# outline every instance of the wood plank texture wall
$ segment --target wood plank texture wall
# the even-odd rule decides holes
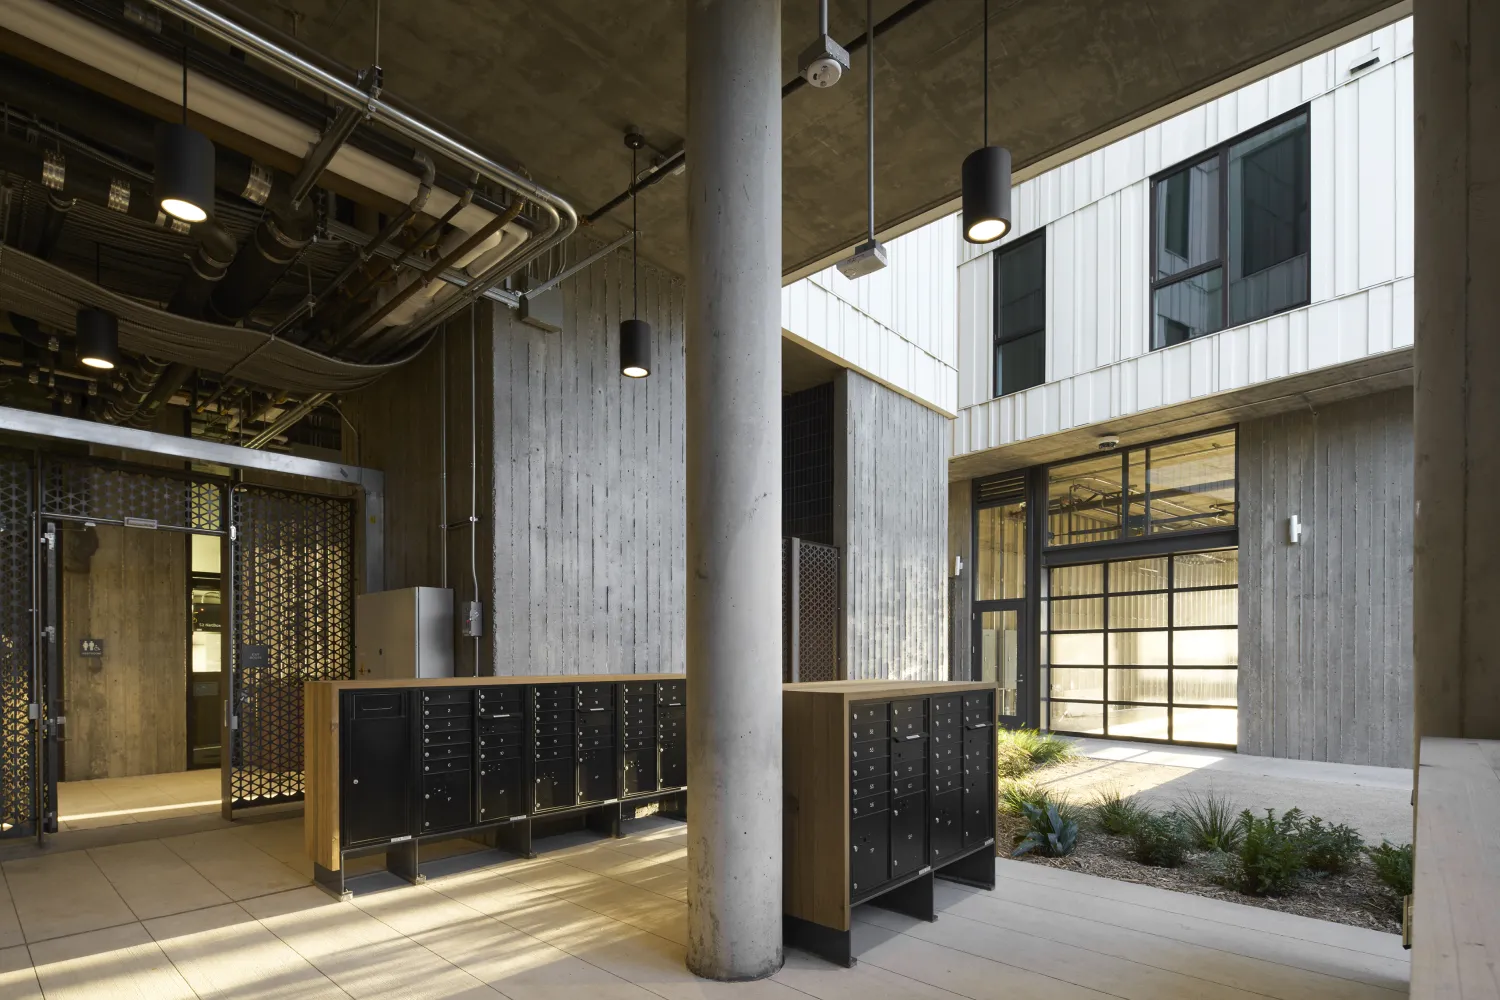
[[[70,781],[183,771],[186,765],[187,591],[187,536],[176,532],[104,526],[89,530],[62,531],[63,584],[62,665],[67,723],[63,780]],[[79,640],[86,637],[104,640],[104,655],[98,659],[79,656]]]
[[[683,672],[685,665],[685,459],[684,299],[682,283],[643,265],[640,276],[639,313],[654,329],[653,374],[642,381],[623,378],[618,369],[618,324],[632,313],[630,257],[617,253],[560,286],[564,306],[562,332],[549,333],[524,324],[509,309],[495,309],[494,341],[493,622],[496,673],[545,675],[583,673]]]
[[[846,628],[844,663],[848,679],[947,680],[948,627],[945,617],[947,578],[944,562],[948,546],[947,418],[856,373],[840,375],[840,407],[844,425],[836,458],[841,479],[836,490],[842,496]]]
[[[1246,753],[1348,763],[1406,767],[1412,764],[1412,709],[1413,395],[1405,389],[1342,402],[1316,412],[1293,413],[1243,424],[1240,429],[1240,589],[1239,750]],[[1301,544],[1289,544],[1286,520],[1295,513],[1304,525]]]

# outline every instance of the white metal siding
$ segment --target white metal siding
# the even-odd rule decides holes
[[[958,303],[954,288],[959,239],[957,218],[947,217],[888,243],[889,267],[853,282],[832,267],[783,288],[782,327],[842,360],[856,370],[911,395],[948,415],[957,410]]]
[[[961,243],[958,288],[960,414],[954,425],[953,452],[956,456],[1409,346],[1412,332],[1411,296],[1413,196],[1411,25],[1409,19],[1201,106],[1018,186],[1015,192],[1015,229],[1002,246],[1047,227],[1047,383],[1010,397],[992,400],[989,256]],[[1305,103],[1310,103],[1312,208],[1309,306],[1158,352],[1149,351],[1149,176]],[[1350,77],[1347,66],[1374,47],[1383,53],[1377,66]]]

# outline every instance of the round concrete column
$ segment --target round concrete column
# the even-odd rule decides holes
[[[686,352],[688,787],[688,966],[696,975],[719,980],[757,979],[775,973],[782,963],[781,448],[780,298],[781,224],[780,0],[687,0],[687,82],[688,262]]]

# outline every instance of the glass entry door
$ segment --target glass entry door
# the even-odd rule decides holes
[[[1035,724],[1027,705],[1036,700],[1028,688],[1028,581],[1028,508],[1024,477],[1017,477],[1015,488],[994,498],[999,501],[977,508],[975,520],[975,573],[973,605],[973,679],[994,683],[997,690],[997,706],[1001,725],[1011,728]]]

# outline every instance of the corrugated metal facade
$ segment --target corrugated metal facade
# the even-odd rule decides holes
[[[614,255],[560,286],[565,305],[563,331],[550,334],[519,322],[511,310],[496,308],[494,351],[494,513],[493,612],[496,673],[545,674],[684,671],[685,660],[685,458],[684,305],[682,284],[642,268],[639,313],[655,330],[654,373],[645,380],[624,379],[619,373],[617,333],[622,308],[631,309],[629,259]]]
[[[846,362],[851,367],[949,415],[956,411],[956,318],[953,282],[958,259],[958,223],[950,216],[888,243],[888,268],[852,282],[832,267],[784,287],[782,295],[782,325],[787,331]]]
[[[1412,342],[1413,152],[1411,21],[1407,18],[1364,39],[1300,64],[1016,186],[1014,240],[1047,226],[1047,384],[992,400],[991,257],[963,244],[957,278],[959,416],[953,427],[956,456],[1409,346]],[[1310,306],[1164,350],[1149,351],[1149,176],[1305,103],[1312,105]],[[1374,48],[1382,54],[1375,67],[1350,74],[1351,61]]]
[[[1253,754],[1400,767],[1412,764],[1412,577],[1414,498],[1413,395],[1408,389],[1338,403],[1316,412],[1304,411],[1241,424],[1239,441],[1240,489],[1240,751]],[[1299,545],[1289,542],[1287,519],[1296,514],[1304,527]]]
[[[892,678],[946,680],[948,631],[945,616],[947,529],[946,418],[851,371],[840,378],[839,396],[845,421],[842,463],[845,512],[842,543],[845,553],[846,673],[850,679]]]

